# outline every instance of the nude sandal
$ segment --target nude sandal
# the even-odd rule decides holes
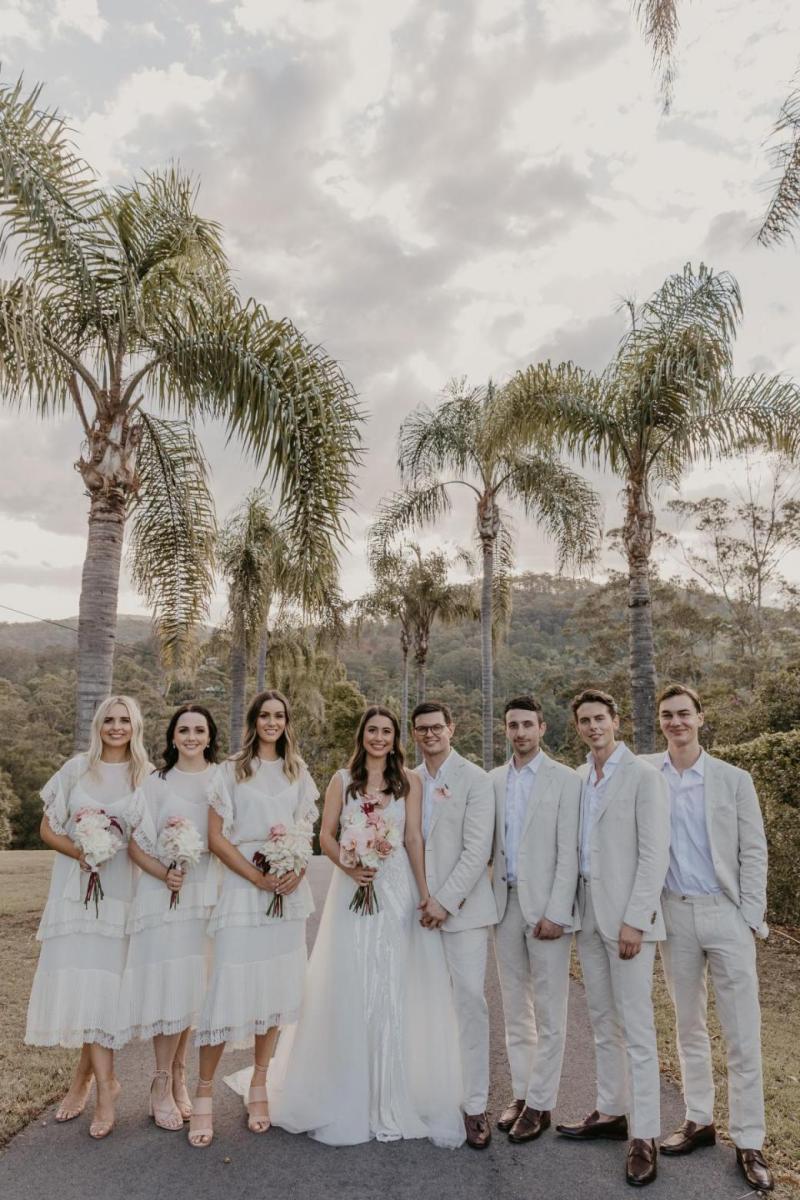
[[[193,1110],[189,1123],[188,1141],[190,1145],[196,1148],[204,1148],[211,1144],[213,1137],[213,1101],[212,1097],[196,1097],[193,1103]],[[206,1139],[201,1141],[200,1138]]]
[[[150,1087],[149,1104],[149,1113],[158,1127],[170,1131],[175,1131],[182,1129],[184,1120],[180,1110],[171,1095],[171,1073],[166,1071],[156,1071],[153,1076]],[[153,1094],[153,1087],[160,1078],[166,1079],[170,1086],[170,1098],[172,1098],[172,1107],[169,1108],[168,1097],[161,1101],[155,1101]]]
[[[248,1114],[248,1128],[252,1133],[261,1134],[267,1132],[271,1124],[268,1111],[266,1116],[257,1117],[251,1114],[250,1108],[251,1104],[268,1103],[267,1087],[264,1085],[254,1087],[250,1087],[245,1104]]]

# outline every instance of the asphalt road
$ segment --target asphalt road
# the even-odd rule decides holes
[[[624,1178],[625,1143],[573,1144],[550,1131],[534,1143],[515,1147],[496,1129],[489,1149],[478,1153],[465,1145],[458,1151],[440,1150],[423,1141],[331,1148],[275,1128],[262,1137],[247,1132],[241,1099],[222,1084],[221,1075],[248,1064],[247,1052],[228,1053],[223,1060],[215,1093],[215,1139],[208,1150],[191,1149],[183,1134],[158,1130],[147,1117],[147,1089],[152,1067],[150,1046],[139,1042],[118,1053],[117,1070],[124,1089],[119,1100],[117,1128],[109,1138],[96,1144],[88,1136],[89,1112],[67,1125],[56,1125],[52,1109],[14,1138],[0,1159],[0,1196],[7,1200],[180,1200],[261,1200],[268,1197],[316,1200],[333,1197],[351,1200],[545,1200],[609,1200],[633,1195]],[[719,1145],[684,1159],[660,1160],[658,1178],[647,1193],[649,1200],[727,1200],[752,1195],[738,1173],[731,1148]],[[592,1040],[582,988],[573,982],[570,997],[570,1031],[556,1119],[575,1119],[594,1108],[594,1061]],[[503,1040],[501,999],[492,956],[486,987],[492,1019],[492,1085],[489,1108],[496,1119],[511,1093]],[[662,1082],[662,1119],[665,1134],[681,1123],[684,1109],[675,1087]],[[308,924],[311,943],[332,867],[323,859],[312,862],[311,880],[318,911]],[[192,1081],[197,1065],[190,1060]]]

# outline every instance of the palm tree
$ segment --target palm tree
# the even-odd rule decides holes
[[[560,562],[584,565],[591,557],[599,536],[598,498],[587,483],[544,448],[532,453],[521,446],[516,430],[498,418],[502,396],[490,381],[486,388],[467,389],[463,382],[452,382],[435,411],[423,406],[402,423],[399,441],[399,468],[407,487],[382,502],[375,528],[376,541],[385,543],[404,530],[438,522],[451,508],[451,489],[456,486],[469,489],[475,504],[476,533],[482,556],[481,623],[483,759],[486,770],[493,764],[493,628],[504,604],[509,604],[508,572],[513,562],[513,539],[508,522],[499,505],[502,498],[519,504],[557,544]]]
[[[79,614],[76,745],[83,746],[96,703],[111,687],[120,565],[126,521],[133,509],[133,575],[153,604],[164,644],[175,649],[205,610],[212,579],[213,512],[191,423],[206,416],[220,419],[265,471],[279,495],[281,509],[307,564],[334,558],[354,468],[359,458],[358,415],[351,388],[336,365],[286,320],[273,320],[255,300],[241,304],[233,286],[218,224],[196,214],[196,186],[177,169],[147,175],[125,187],[101,190],[87,164],[74,153],[62,116],[39,107],[40,87],[24,95],[21,81],[12,87],[0,84],[0,247],[11,247],[19,274],[0,281],[0,385],[11,404],[31,406],[43,418],[73,409],[86,437],[77,466],[89,497],[89,523]]]
[[[360,628],[366,618],[392,619],[399,623],[402,667],[401,727],[404,740],[408,734],[409,696],[409,655],[413,634],[412,614],[407,595],[407,583],[410,564],[404,550],[383,545],[377,546],[369,545],[369,559],[374,581],[374,588],[356,602],[356,627]]]
[[[266,679],[266,661],[269,650],[271,616],[274,604],[278,605],[277,620],[289,605],[298,605],[306,615],[326,616],[338,598],[338,565],[333,555],[313,563],[297,540],[295,532],[281,516],[273,513],[267,496],[261,489],[253,489],[226,522],[220,541],[219,561],[228,586],[228,598],[231,621],[231,692],[230,745],[234,751],[240,745],[243,726],[249,650],[258,639],[257,691],[263,690]]]
[[[655,749],[655,671],[650,580],[651,554],[657,527],[652,497],[664,486],[677,487],[688,466],[734,453],[755,442],[790,451],[800,443],[800,395],[794,384],[765,376],[733,378],[733,342],[742,313],[737,281],[728,273],[715,274],[702,264],[696,274],[688,263],[682,273],[670,276],[646,304],[627,304],[629,326],[611,363],[598,378],[569,365],[536,364],[517,374],[508,385],[506,419],[526,438],[554,437],[583,463],[609,468],[624,481],[625,511],[621,537],[627,559],[631,686],[636,750],[643,753]]]
[[[790,234],[800,218],[800,77],[795,82],[781,109],[771,135],[780,141],[771,149],[771,158],[777,174],[772,196],[758,234],[759,243],[766,246],[783,240]],[[664,111],[669,112],[672,102],[676,72],[675,54],[679,29],[679,0],[633,0],[633,8],[652,53],[654,68],[660,75],[659,87]]]

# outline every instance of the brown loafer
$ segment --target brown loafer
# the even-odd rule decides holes
[[[617,1116],[609,1120],[600,1121],[598,1110],[595,1110],[580,1122],[574,1123],[564,1123],[556,1125],[556,1131],[563,1136],[581,1140],[604,1138],[615,1140],[628,1140],[628,1124],[626,1115]]]
[[[627,1183],[633,1186],[646,1186],[655,1180],[657,1173],[657,1153],[654,1139],[645,1139],[635,1138],[630,1140],[626,1162],[626,1177]]]
[[[755,1190],[764,1191],[771,1191],[774,1187],[774,1179],[761,1151],[753,1149],[741,1149],[737,1147],[736,1152],[737,1162],[749,1186]]]
[[[525,1106],[508,1134],[510,1142],[521,1143],[534,1140],[549,1128],[551,1123],[551,1115],[549,1110],[539,1110]]]
[[[715,1124],[701,1125],[687,1119],[680,1128],[661,1142],[660,1147],[660,1153],[667,1155],[686,1155],[701,1147],[715,1145],[716,1139]]]
[[[497,1128],[505,1132],[509,1131],[525,1107],[525,1103],[524,1099],[514,1099],[507,1105],[497,1123]]]
[[[464,1121],[466,1133],[466,1141],[472,1148],[483,1149],[489,1145],[491,1138],[491,1130],[485,1113],[471,1115],[464,1114]]]

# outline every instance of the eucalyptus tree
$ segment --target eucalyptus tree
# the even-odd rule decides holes
[[[0,82],[0,246],[13,252],[13,272],[0,282],[0,381],[5,399],[47,418],[73,411],[85,438],[76,466],[89,499],[88,536],[79,608],[76,745],[83,746],[96,703],[111,688],[120,566],[126,520],[133,511],[132,573],[153,606],[166,649],[175,649],[204,612],[212,584],[213,511],[192,423],[217,418],[264,470],[307,565],[330,555],[343,530],[342,521],[359,452],[358,413],[352,390],[336,364],[285,319],[272,319],[259,302],[241,302],[232,283],[218,224],[196,213],[196,185],[176,168],[146,175],[125,186],[102,189],[88,165],[74,152],[63,117],[40,107],[40,87],[25,95],[21,81],[12,87]]]
[[[628,568],[628,594],[630,673],[636,750],[642,753],[654,750],[656,679],[650,573],[656,526],[653,498],[663,487],[678,487],[685,471],[693,465],[730,455],[754,443],[790,452],[800,444],[800,396],[794,384],[776,377],[733,377],[733,343],[743,310],[737,281],[727,272],[716,274],[702,264],[696,273],[688,263],[681,273],[671,275],[646,303],[627,305],[628,327],[614,357],[599,377],[566,364],[535,364],[518,373],[507,386],[505,421],[513,424],[519,436],[535,442],[543,436],[555,439],[583,463],[609,469],[623,481],[625,512],[621,535]]]
[[[590,561],[599,538],[599,502],[588,483],[560,461],[543,441],[534,452],[521,445],[516,429],[501,418],[502,394],[490,381],[487,387],[470,389],[462,382],[452,382],[435,410],[422,406],[401,424],[398,462],[405,489],[382,502],[375,526],[376,541],[385,543],[407,529],[438,523],[452,509],[451,489],[466,488],[474,505],[475,530],[482,557],[481,618],[483,758],[487,770],[493,765],[493,631],[503,610],[510,606],[509,571],[513,563],[513,537],[508,519],[501,509],[502,500],[519,503],[528,517],[533,517],[542,531],[556,541],[561,566],[568,562],[579,567]]]
[[[332,553],[311,560],[292,526],[280,514],[273,512],[269,498],[262,489],[253,489],[225,523],[220,540],[219,562],[227,584],[231,631],[231,692],[230,745],[234,750],[239,748],[243,726],[248,662],[253,645],[258,647],[256,688],[263,691],[266,681],[266,662],[269,651],[271,619],[279,620],[292,606],[324,620],[338,601],[338,562]],[[285,638],[274,650],[286,651]]]

